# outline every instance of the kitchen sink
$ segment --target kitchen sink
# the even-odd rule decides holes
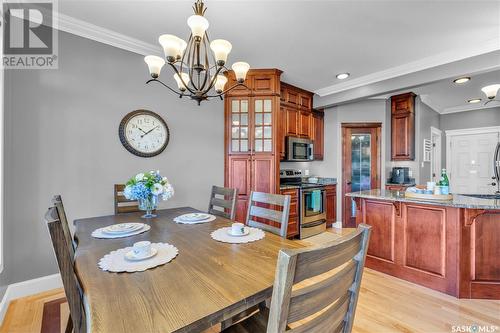
[[[464,194],[462,195],[466,196],[483,199],[492,199],[499,200],[500,198],[500,194]]]

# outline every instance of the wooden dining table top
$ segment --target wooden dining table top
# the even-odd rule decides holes
[[[232,221],[220,217],[208,223],[190,225],[174,223],[173,219],[179,215],[198,211],[189,207],[157,210],[158,217],[151,219],[141,219],[142,213],[132,213],[75,220],[76,231],[75,235],[78,245],[75,256],[75,269],[80,280],[87,304],[87,316],[90,320],[90,332],[200,332],[270,297],[274,280],[278,251],[283,248],[297,248],[304,247],[299,242],[288,240],[267,232],[265,238],[251,243],[235,244],[224,243],[213,240],[210,235],[213,230],[230,225]],[[132,245],[142,240],[170,243],[179,249],[178,256],[169,263],[142,272],[126,273],[114,273],[101,270],[97,264],[102,257],[111,251]],[[141,234],[117,239],[95,239],[90,234],[97,228],[124,222],[142,222],[151,226],[150,230]]]

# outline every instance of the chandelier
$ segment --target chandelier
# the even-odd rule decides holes
[[[227,80],[226,76],[220,73],[224,70],[229,70],[226,66],[228,55],[233,47],[229,41],[221,39],[210,41],[207,32],[210,23],[204,16],[206,8],[202,0],[197,0],[193,7],[195,15],[189,16],[187,23],[192,31],[187,42],[176,36],[168,34],[159,36],[159,42],[164,51],[165,59],[150,54],[144,58],[152,78],[145,83],[156,82],[161,84],[176,94],[181,98],[187,96],[198,102],[198,106],[203,101],[213,97],[219,97],[238,86],[243,85],[250,66],[245,62],[235,62],[231,67],[235,74],[237,83],[231,87],[224,90]],[[159,79],[160,71],[166,62],[173,70],[173,76],[178,88],[178,92]]]

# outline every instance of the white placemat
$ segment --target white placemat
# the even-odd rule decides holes
[[[198,224],[210,222],[215,220],[216,218],[216,216],[209,214],[210,216],[211,217],[205,220],[197,221],[185,221],[180,219],[180,216],[174,218],[174,220],[176,223],[183,224]]]
[[[229,243],[246,243],[256,241],[264,238],[266,233],[260,229],[251,227],[247,227],[250,231],[249,235],[243,236],[232,236],[227,233],[232,227],[223,227],[212,232],[211,237],[215,240],[222,242]]]
[[[168,263],[178,255],[178,249],[174,246],[167,243],[153,243],[150,245],[158,251],[156,255],[148,259],[137,261],[132,261],[125,259],[125,254],[133,249],[131,246],[113,251],[101,258],[98,264],[99,268],[105,271],[116,272],[136,272],[143,271]]]
[[[148,225],[144,224],[143,228],[140,229],[129,233],[119,234],[112,234],[106,233],[102,230],[107,227],[105,227],[94,230],[91,235],[95,238],[107,239],[120,238],[127,237],[139,234],[147,231],[151,229],[152,228]]]

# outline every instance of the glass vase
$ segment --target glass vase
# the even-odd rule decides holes
[[[146,198],[138,200],[139,204],[139,209],[144,211],[147,213],[142,216],[142,218],[153,218],[157,216],[158,215],[151,213],[157,208],[159,200],[159,199],[157,195],[151,195]]]

